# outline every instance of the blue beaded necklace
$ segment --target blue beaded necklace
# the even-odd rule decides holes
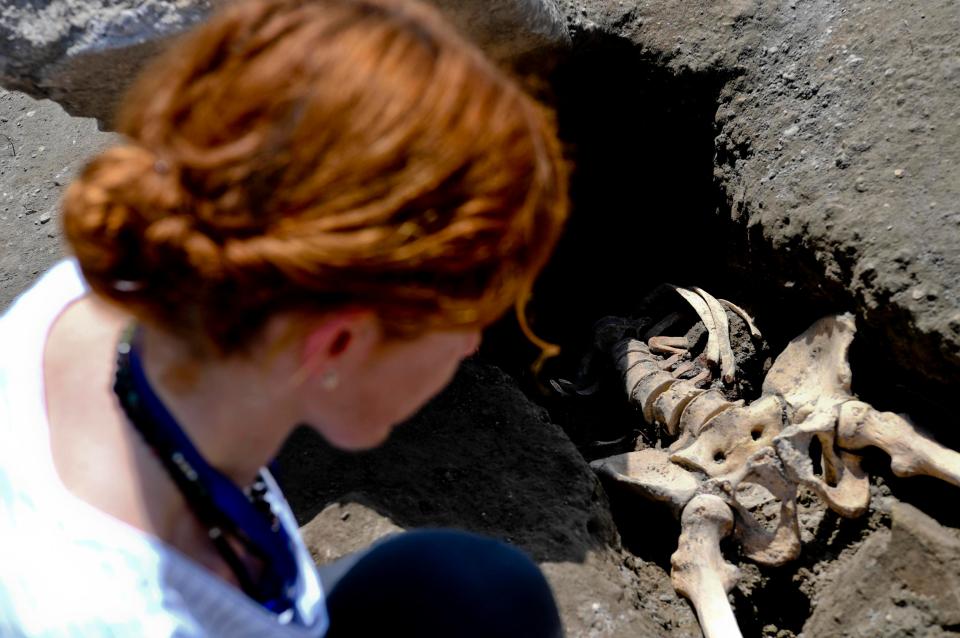
[[[289,622],[295,615],[294,603],[298,570],[291,538],[275,514],[266,498],[268,491],[264,473],[244,492],[222,473],[208,464],[152,389],[146,376],[139,350],[139,331],[134,324],[124,332],[117,349],[118,356],[114,390],[129,420],[161,462],[201,524],[206,527],[210,540],[235,575],[241,588],[247,595],[278,615],[281,622]],[[263,565],[258,575],[253,575],[230,541],[240,545]]]

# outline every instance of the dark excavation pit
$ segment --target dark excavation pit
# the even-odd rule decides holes
[[[715,211],[718,199],[713,183],[714,123],[718,92],[726,80],[723,76],[701,74],[673,75],[627,41],[598,31],[576,35],[574,54],[556,69],[552,87],[561,133],[574,169],[571,182],[572,216],[556,252],[538,282],[528,314],[539,335],[562,345],[570,356],[583,351],[592,338],[592,323],[604,316],[630,316],[644,296],[666,280],[680,284],[692,281],[708,287],[721,282],[722,255],[710,241],[720,229]],[[536,354],[508,320],[489,331],[484,355],[521,376]]]
[[[576,379],[584,355],[591,349],[594,323],[607,316],[636,319],[649,311],[649,295],[664,283],[699,287],[741,305],[753,315],[767,343],[766,364],[818,318],[851,310],[846,292],[824,280],[816,264],[795,264],[788,281],[775,267],[784,257],[769,255],[759,227],[744,228],[730,209],[730,199],[713,176],[716,166],[730,160],[715,150],[715,117],[726,83],[742,80],[724,71],[677,73],[666,68],[662,61],[625,39],[598,30],[575,31],[573,53],[556,68],[550,86],[550,98],[557,109],[561,134],[574,170],[571,183],[572,215],[560,244],[538,282],[526,315],[538,336],[561,346],[561,354],[535,372],[530,366],[540,352],[524,338],[512,316],[488,329],[479,357],[511,373],[529,397],[549,410],[551,420],[561,426],[587,461],[653,445],[657,436],[628,402],[616,378],[600,375],[599,391],[589,397],[561,397],[549,388],[549,379]],[[811,612],[812,569],[837,560],[842,551],[852,552],[877,530],[889,527],[889,516],[875,508],[858,520],[841,519],[828,511],[798,560],[776,569],[740,562],[752,575],[734,591],[736,615],[745,635],[798,635]],[[960,429],[940,425],[954,420],[947,409],[948,393],[931,385],[921,372],[898,368],[884,352],[881,328],[860,323],[850,354],[854,393],[878,409],[910,413],[915,422],[935,432],[940,443],[960,449]],[[612,514],[626,551],[669,572],[680,526],[667,509],[605,483]],[[912,504],[947,526],[960,527],[955,487],[924,477],[900,479],[891,474],[888,456],[876,450],[865,450],[865,467],[876,489]],[[764,370],[752,370],[754,389],[747,399],[755,398]],[[724,553],[736,562],[739,550],[728,540]],[[798,271],[810,280],[795,282]]]

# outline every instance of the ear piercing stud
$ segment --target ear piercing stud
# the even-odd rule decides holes
[[[339,374],[334,370],[329,370],[322,375],[320,382],[323,389],[328,390],[333,390],[339,385]]]

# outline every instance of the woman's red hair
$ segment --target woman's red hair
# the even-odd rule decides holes
[[[478,327],[489,323],[525,293],[553,247],[567,213],[565,174],[555,131],[547,113],[426,6],[399,0],[248,0],[233,4],[183,39],[147,69],[124,103],[117,126],[129,141],[96,157],[67,191],[64,203],[65,233],[92,288],[144,319],[228,353],[245,345],[270,314],[281,311],[322,311],[348,304],[375,309],[388,332],[399,334],[442,328]]]

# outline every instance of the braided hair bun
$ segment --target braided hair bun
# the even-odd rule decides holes
[[[242,347],[273,311],[325,311],[342,304],[358,304],[375,310],[388,333],[402,334],[435,328],[478,327],[490,322],[524,295],[555,243],[567,211],[565,172],[551,116],[428,8],[407,0],[250,0],[229,5],[149,67],[124,102],[117,125],[128,141],[95,157],[66,192],[63,217],[66,235],[92,288],[142,318],[225,353]]]

